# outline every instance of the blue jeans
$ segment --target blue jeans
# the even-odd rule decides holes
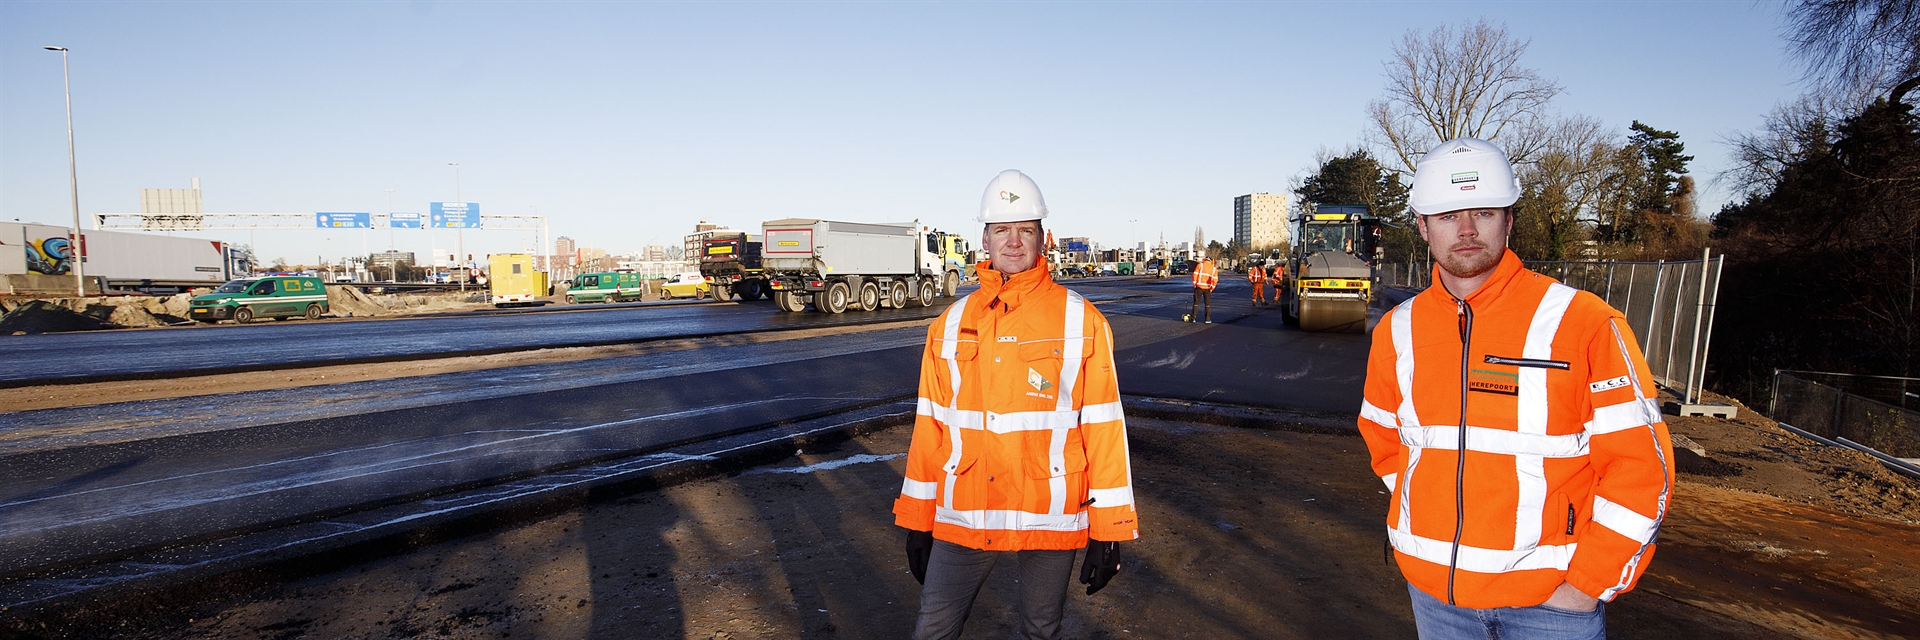
[[[1508,639],[1575,640],[1605,640],[1605,603],[1599,603],[1594,610],[1585,612],[1560,609],[1544,606],[1474,609],[1450,605],[1408,585],[1420,640],[1504,640]]]

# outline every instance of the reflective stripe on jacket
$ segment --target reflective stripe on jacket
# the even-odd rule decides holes
[[[1193,286],[1200,289],[1211,290],[1217,286],[1218,280],[1217,267],[1211,259],[1200,261],[1193,271],[1191,277]]]
[[[935,538],[977,549],[1001,551],[1079,549],[1090,539],[1124,542],[1138,537],[1124,418],[1114,370],[1109,323],[1090,302],[1052,281],[1045,260],[1033,269],[1007,278],[984,263],[979,266],[981,288],[948,308],[930,327],[921,370],[917,415],[901,493],[893,506],[898,526],[932,532]]]
[[[1456,300],[1438,283],[1394,308],[1374,330],[1359,426],[1370,450],[1373,470],[1393,492],[1387,519],[1388,535],[1408,582],[1438,599],[1471,608],[1531,606],[1544,602],[1562,581],[1606,602],[1633,587],[1650,562],[1673,485],[1672,449],[1647,365],[1623,316],[1596,296],[1524,269],[1518,257],[1508,250],[1487,282],[1464,300]]]
[[[1261,267],[1256,265],[1249,268],[1248,272],[1248,278],[1251,283],[1264,283],[1266,277],[1265,270]]]

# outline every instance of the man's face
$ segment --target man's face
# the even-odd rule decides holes
[[[1492,270],[1504,253],[1512,219],[1503,207],[1460,210],[1419,217],[1419,229],[1423,238],[1429,243],[1432,256],[1443,270],[1458,278],[1473,278]]]
[[[1026,271],[1035,267],[1041,257],[1043,233],[1038,220],[1007,223],[992,223],[986,225],[982,244],[987,250],[992,268],[1004,274],[1009,275]]]

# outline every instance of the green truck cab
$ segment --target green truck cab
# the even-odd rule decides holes
[[[628,271],[581,274],[574,279],[572,286],[565,292],[567,303],[625,302],[631,300],[643,300],[645,288],[640,274]]]
[[[210,324],[229,319],[246,324],[257,318],[273,318],[304,317],[308,319],[318,319],[330,310],[324,283],[317,277],[293,275],[276,275],[229,281],[211,292],[191,299],[189,316],[194,320]]]

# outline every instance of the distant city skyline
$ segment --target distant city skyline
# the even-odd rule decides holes
[[[1602,3],[432,3],[71,3],[28,0],[0,3],[0,164],[0,219],[65,226],[70,216],[60,58],[42,45],[70,48],[81,213],[139,212],[141,188],[180,189],[199,178],[206,213],[419,212],[435,201],[476,201],[488,215],[548,215],[553,237],[570,236],[620,255],[677,243],[702,219],[745,230],[784,217],[920,222],[966,234],[986,179],[1009,167],[1034,175],[1052,207],[1049,228],[1116,247],[1190,236],[1195,225],[1222,242],[1233,236],[1232,198],[1256,192],[1285,193],[1321,148],[1337,150],[1363,142],[1366,104],[1383,92],[1382,62],[1405,31],[1488,18],[1532,44],[1524,63],[1566,86],[1556,108],[1595,117],[1622,134],[1633,119],[1680,133],[1701,186],[1700,210],[1709,216],[1733,195],[1713,179],[1732,162],[1723,137],[1757,127],[1766,113],[1800,93],[1800,68],[1784,51],[1777,5],[1742,2]],[[392,249],[426,255],[452,253],[455,235],[442,229],[177,232],[255,246],[260,258],[303,262]],[[535,252],[544,241],[530,231],[467,231],[467,253]]]

